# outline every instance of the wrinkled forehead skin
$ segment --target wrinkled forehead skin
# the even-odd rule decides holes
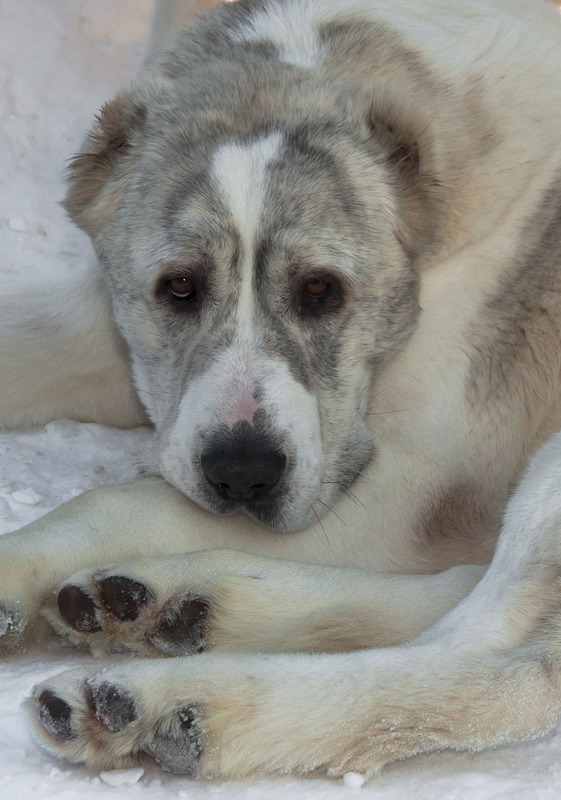
[[[204,64],[143,89],[146,106],[144,123],[132,143],[131,165],[120,205],[95,242],[113,291],[116,320],[131,348],[136,384],[156,427],[154,460],[167,479],[206,508],[224,513],[240,510],[278,530],[302,528],[326,511],[339,493],[354,480],[374,451],[364,423],[370,386],[377,369],[409,334],[417,314],[417,279],[395,234],[396,205],[387,168],[371,140],[359,104],[337,80],[319,80],[290,65],[272,62],[257,49],[240,65],[235,61]],[[254,428],[287,461],[282,477],[266,502],[229,503],[211,494],[200,461],[219,434],[232,437],[242,422]],[[162,302],[160,284],[170,273],[193,276],[201,299],[195,313],[183,313]],[[299,313],[300,292],[307,280],[326,277],[337,284],[338,301],[328,313]]]

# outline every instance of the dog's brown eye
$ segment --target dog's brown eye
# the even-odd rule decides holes
[[[332,285],[326,280],[322,278],[315,278],[304,282],[302,289],[302,302],[305,304],[309,304],[320,303],[329,293]]]
[[[167,283],[168,288],[173,297],[179,300],[188,302],[193,301],[196,297],[196,290],[193,281],[189,278],[184,276],[170,279]]]

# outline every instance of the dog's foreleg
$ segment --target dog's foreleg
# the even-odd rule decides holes
[[[392,645],[412,639],[432,624],[468,594],[484,572],[484,567],[456,567],[437,575],[412,576],[383,574],[361,569],[321,566],[256,556],[236,551],[215,549],[158,558],[144,558],[99,570],[82,570],[64,581],[43,611],[55,629],[75,644],[90,646],[95,654],[126,649],[145,655],[185,655],[208,650],[234,652],[337,652]]]
[[[499,744],[530,739],[551,730],[561,716],[561,439],[559,435],[540,451],[508,508],[495,560],[472,594],[416,641],[396,648],[323,656],[294,655],[250,656],[212,654],[165,660],[144,660],[108,669],[66,673],[41,685],[35,693],[39,733],[49,748],[60,755],[97,766],[127,764],[148,754],[172,770],[218,777],[238,777],[257,773],[326,770],[335,776],[350,770],[372,775],[388,762],[444,748],[479,750]]]
[[[328,520],[296,535],[270,534],[245,517],[217,517],[197,507],[161,479],[153,478],[125,486],[100,489],[84,494],[23,529],[0,538],[0,634],[0,651],[36,645],[49,630],[38,610],[49,596],[56,605],[55,588],[61,584],[75,588],[66,592],[62,606],[64,614],[57,627],[75,639],[85,638],[99,626],[95,622],[101,607],[95,576],[102,578],[112,563],[125,604],[141,604],[142,596],[152,598],[136,626],[119,626],[118,612],[104,616],[105,631],[98,638],[102,650],[108,629],[114,624],[111,643],[136,644],[144,632],[164,626],[180,651],[184,639],[189,640],[189,599],[195,594],[210,611],[207,643],[224,649],[313,650],[351,649],[375,643],[386,644],[410,638],[428,626],[468,592],[481,575],[482,568],[457,568],[436,576],[387,576],[361,569],[323,568],[312,564],[364,565],[364,555],[350,550],[334,519],[332,532]],[[184,552],[193,554],[155,561],[150,559]],[[91,567],[79,577],[72,573]],[[251,555],[276,557],[255,560]],[[88,619],[94,627],[88,631]]]
[[[117,332],[112,319],[110,303],[102,279],[93,267],[82,277],[70,281],[62,279],[36,286],[30,292],[23,283],[0,295],[0,428],[23,428],[62,417],[126,427],[141,424],[147,420],[134,392],[125,346]]]

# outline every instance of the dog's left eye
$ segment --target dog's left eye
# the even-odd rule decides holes
[[[337,279],[322,275],[310,277],[301,284],[299,303],[301,313],[317,315],[337,311],[343,301],[344,294],[341,285]]]
[[[190,278],[183,276],[174,278],[167,281],[167,286],[169,293],[176,299],[185,302],[193,302],[197,296],[197,292],[193,282]]]
[[[323,278],[315,278],[308,281],[303,285],[303,298],[304,302],[313,303],[321,302],[328,293],[331,287],[331,284]]]

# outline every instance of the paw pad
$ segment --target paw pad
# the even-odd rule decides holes
[[[39,720],[46,731],[56,738],[63,741],[68,741],[76,737],[72,727],[71,721],[72,713],[72,709],[65,701],[50,690],[44,690],[39,696],[37,702]]]
[[[206,636],[206,624],[208,612],[208,604],[201,599],[185,598],[177,605],[171,606],[164,614],[162,619],[158,625],[148,636],[149,641],[160,650],[174,656],[181,656],[190,655],[201,652],[204,648]]]
[[[97,618],[97,609],[94,601],[79,587],[74,585],[64,586],[58,594],[57,602],[60,615],[72,628],[78,631],[88,633],[96,633],[102,630],[101,626]]]
[[[145,752],[156,760],[165,771],[183,774],[193,774],[202,750],[202,746],[199,733],[199,715],[196,707],[186,707],[178,710],[170,722],[165,731],[158,732],[152,739]]]
[[[134,699],[126,692],[108,681],[101,681],[94,679],[86,682],[86,698],[88,706],[93,714],[110,733],[122,731],[138,718],[138,710]]]
[[[124,576],[110,576],[99,580],[100,598],[106,610],[122,623],[136,620],[142,607],[152,599],[152,595],[144,585]]]

